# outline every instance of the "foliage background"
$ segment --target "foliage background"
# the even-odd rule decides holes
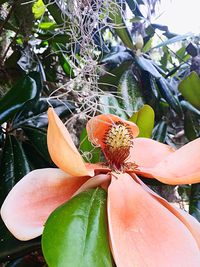
[[[1,204],[15,183],[31,170],[46,167],[55,167],[49,156],[46,141],[47,118],[46,113],[49,105],[53,106],[60,117],[65,121],[74,141],[79,148],[85,160],[91,162],[97,162],[101,156],[99,150],[95,149],[89,144],[84,127],[87,119],[99,113],[111,113],[136,122],[141,130],[140,136],[151,138],[171,145],[177,148],[190,141],[200,136],[200,68],[199,37],[192,34],[180,35],[169,32],[168,27],[164,25],[152,24],[151,19],[155,13],[155,7],[161,1],[151,0],[131,0],[123,1],[111,0],[101,1],[84,0],[80,1],[48,0],[27,1],[23,0],[11,1],[0,0],[0,132],[0,152],[1,156],[0,173],[0,200]],[[26,242],[20,242],[13,238],[1,220],[0,225],[0,260],[4,266],[45,266],[40,250],[40,238]],[[189,207],[189,212],[200,221],[199,184],[176,187],[165,186],[153,181],[152,188],[171,201],[175,201],[185,208]],[[141,7],[145,5],[148,11],[145,16],[141,11]],[[145,183],[151,183],[146,178]]]

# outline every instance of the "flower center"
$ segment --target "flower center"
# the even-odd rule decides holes
[[[125,123],[121,122],[117,122],[109,128],[105,135],[104,140],[105,147],[103,151],[105,156],[108,161],[108,162],[112,168],[122,171],[123,170],[125,165],[125,161],[128,157],[130,153],[130,148],[133,144],[133,136],[130,129]]]

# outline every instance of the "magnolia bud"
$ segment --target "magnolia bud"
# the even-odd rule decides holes
[[[135,45],[136,49],[137,49],[141,50],[144,44],[142,35],[138,35],[135,40]]]

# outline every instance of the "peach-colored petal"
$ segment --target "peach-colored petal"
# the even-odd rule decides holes
[[[166,157],[152,168],[142,168],[144,167],[139,168],[139,173],[147,177],[153,177],[160,181],[164,183],[173,185],[178,184],[185,184],[196,183],[200,182],[200,161],[199,163],[200,155],[200,138],[199,138],[185,145],[171,154]]]
[[[95,188],[99,186],[103,185],[103,188],[105,188],[105,183],[107,186],[106,186],[107,188],[110,181],[111,178],[110,174],[100,174],[98,175],[93,177],[86,181],[73,195],[74,196],[84,191],[86,191],[86,190],[91,188]]]
[[[132,133],[133,137],[135,137],[139,134],[139,130],[136,124],[122,119],[117,116],[110,114],[103,114],[94,117],[89,120],[86,127],[88,135],[89,140],[95,145],[104,148],[105,145],[103,141],[106,133],[110,127],[111,126],[115,124],[117,122],[122,122],[128,126]]]
[[[21,240],[29,240],[42,234],[44,224],[52,211],[70,198],[73,194],[89,177],[72,177],[58,169],[50,168],[44,169],[34,170],[28,174],[17,183],[10,192],[4,202],[1,209],[1,215],[4,222],[12,234],[17,238]]]
[[[130,151],[130,156],[127,161],[130,161],[135,163],[139,166],[144,167],[148,167],[148,168],[152,167],[162,160],[165,157],[169,155],[174,152],[173,148],[169,146],[156,141],[148,138],[135,138],[133,142],[133,146]]]
[[[200,253],[196,242],[187,227],[149,194],[136,182],[127,174],[113,174],[112,181],[108,189],[108,217],[111,246],[113,251],[113,255],[117,266],[120,267],[146,266],[151,267],[175,267],[179,266],[184,267],[198,267],[200,262]]]
[[[100,173],[102,174],[103,173],[107,173],[111,171],[111,169],[104,163],[98,162],[100,163],[93,163],[95,164],[89,163],[85,163],[86,168],[90,171],[93,171],[95,174],[96,175]]]
[[[51,157],[53,161],[59,168],[73,176],[80,176],[93,175],[93,172],[91,173],[86,169],[85,164],[81,156],[75,146],[68,131],[60,119],[56,114],[53,108],[49,108],[48,113],[49,122],[47,135],[47,139],[48,149]]]
[[[145,191],[149,193],[166,208],[178,218],[189,230],[193,236],[197,243],[200,250],[200,223],[192,216],[183,210],[177,208],[175,205],[171,204],[168,202],[163,198],[157,194],[141,181],[135,174],[131,174],[132,178],[136,181],[143,187]]]

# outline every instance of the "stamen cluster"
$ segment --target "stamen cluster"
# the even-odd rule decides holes
[[[128,157],[130,153],[130,148],[133,144],[133,136],[130,129],[125,123],[121,122],[117,122],[111,126],[106,133],[104,139],[105,148],[103,149],[106,158],[111,167],[118,170],[122,170],[125,165],[125,161]]]

